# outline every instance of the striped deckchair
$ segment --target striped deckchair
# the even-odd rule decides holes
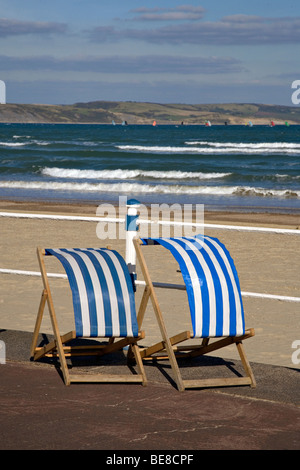
[[[237,272],[230,254],[222,243],[215,238],[199,235],[195,237],[137,239],[134,242],[137,254],[146,285],[142,299],[138,316],[139,325],[141,326],[149,297],[151,299],[162,336],[162,341],[143,350],[141,358],[158,358],[158,354],[165,351],[170,361],[179,391],[194,387],[207,387],[233,385],[247,385],[255,386],[255,380],[249,363],[243,350],[242,340],[254,335],[254,329],[245,330],[244,312]],[[232,343],[236,344],[246,375],[246,377],[183,380],[179,369],[177,357],[193,357],[205,354],[224,347]],[[169,338],[167,333],[166,324],[158,302],[154,287],[160,287],[186,289],[193,331],[186,331]],[[168,250],[177,261],[184,281],[184,286],[164,283],[153,283],[141,248],[146,245],[160,245]],[[192,338],[202,338],[201,344],[181,346],[174,345]],[[218,338],[212,342],[211,338]]]
[[[144,337],[144,333],[138,331],[133,284],[126,263],[118,252],[104,248],[70,249],[44,249],[38,248],[37,252],[44,286],[34,331],[31,349],[31,355],[35,361],[46,356],[59,357],[65,384],[68,385],[72,382],[141,382],[146,385],[146,379],[139,349],[137,342]],[[117,375],[93,374],[71,374],[68,367],[66,357],[83,355],[102,355],[122,349],[129,345],[130,355],[135,357],[138,373]],[[63,266],[71,289],[75,321],[75,330],[61,336],[55,311],[44,259],[49,256],[55,256]],[[54,334],[54,340],[43,347],[37,347],[38,337],[40,331],[41,323],[46,302],[48,306]],[[79,337],[84,344],[78,345],[65,345],[70,341]],[[108,338],[104,344],[98,338]],[[116,341],[115,338],[123,338]]]

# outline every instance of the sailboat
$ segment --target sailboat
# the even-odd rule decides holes
[[[211,122],[208,120],[205,121],[205,126],[211,127],[209,126],[211,126]]]
[[[157,125],[156,121],[154,120],[152,125],[155,126]]]
[[[274,127],[275,125],[274,121],[272,120],[271,119],[270,126],[270,127]]]
[[[112,125],[114,125],[115,127],[116,124],[114,120],[112,120]]]
[[[285,123],[286,128],[287,127],[289,127],[289,124],[287,120]]]
[[[128,124],[126,120],[125,119],[122,123],[123,126],[127,126]]]

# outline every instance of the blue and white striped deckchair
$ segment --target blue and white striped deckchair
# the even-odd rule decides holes
[[[82,381],[113,382],[146,382],[143,365],[141,359],[137,341],[145,336],[138,331],[133,285],[127,265],[122,257],[118,252],[104,248],[75,248],[73,249],[38,249],[38,255],[44,284],[44,288],[33,340],[32,355],[35,360],[39,359],[47,354],[58,354],[66,384]],[[67,355],[85,355],[96,354],[101,355],[121,349],[127,345],[131,346],[139,370],[138,374],[117,376],[113,375],[78,375],[70,374],[66,362]],[[60,261],[64,268],[71,288],[75,322],[75,330],[64,336],[60,336],[48,279],[45,267],[44,256],[54,256]],[[48,304],[55,337],[55,341],[41,348],[36,347],[41,320],[46,300]],[[84,346],[66,346],[62,345],[74,338],[110,338],[106,345],[101,344]],[[115,338],[123,338],[116,342]]]
[[[167,345],[166,349],[177,379],[177,384],[179,389],[217,385],[225,385],[248,384],[255,386],[254,377],[242,347],[242,340],[254,335],[254,329],[245,330],[244,313],[238,275],[232,259],[227,249],[218,239],[202,235],[194,237],[155,238],[135,240],[135,245],[146,284],[146,291],[153,296],[152,301],[163,337],[163,342]],[[144,245],[161,245],[169,251],[179,264],[187,294],[193,333],[185,332],[172,338],[167,337],[165,323],[154,290],[156,283],[152,282],[141,248]],[[176,347],[176,351],[190,351],[184,354],[188,357],[205,354],[233,343],[237,345],[247,377],[228,379],[195,380],[183,381],[179,372],[172,346],[181,341],[192,338],[203,338],[202,344],[198,346]],[[162,350],[162,342],[143,351],[142,357],[152,356]],[[222,338],[209,344],[210,338]],[[159,283],[160,287],[170,287],[170,285]],[[144,316],[144,310],[140,315]]]

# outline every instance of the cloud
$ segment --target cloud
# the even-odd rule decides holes
[[[134,16],[133,20],[144,21],[171,21],[194,20],[198,20],[202,18],[204,14],[204,8],[200,6],[187,5],[183,5],[173,8],[147,8],[145,7],[137,8],[130,11],[139,15],[135,17]]]
[[[95,42],[116,41],[128,39],[148,42],[158,44],[177,44],[242,45],[263,45],[286,44],[296,44],[300,42],[300,17],[293,18],[289,17],[283,18],[267,18],[251,15],[232,15],[215,22],[205,21],[201,21],[172,24],[165,26],[155,28],[131,29],[116,29],[112,27],[96,27],[90,31],[90,39]]]
[[[188,80],[184,79],[180,81],[158,80],[153,81],[144,75],[143,79],[133,81],[124,79],[119,81],[103,80],[87,81],[65,80],[13,81],[7,82],[7,98],[9,102],[24,103],[31,103],[66,104],[99,100],[114,101],[144,101],[160,103],[189,103],[193,104],[208,103],[242,102],[291,105],[291,88],[284,85],[271,86],[267,83],[263,85],[257,86],[246,82],[242,84],[237,83],[217,85],[209,80],[205,83],[201,83],[197,80]]]
[[[63,71],[107,73],[137,73],[146,74],[153,73],[204,74],[237,73],[245,70],[240,61],[234,58],[228,57],[194,57],[155,55],[141,56],[122,56],[100,57],[90,56],[57,58],[50,56],[14,57],[2,55],[0,58],[2,72],[12,70],[26,70],[35,71],[39,70],[54,71]]]
[[[63,33],[67,31],[67,27],[64,23],[44,22],[22,21],[12,19],[0,18],[0,37],[14,36],[17,35],[40,34],[59,33]]]

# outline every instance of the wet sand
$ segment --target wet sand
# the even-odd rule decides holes
[[[218,238],[225,244],[234,260],[239,275],[242,292],[251,292],[284,296],[300,297],[300,235],[291,235],[272,233],[251,232],[206,228],[204,233]],[[96,232],[97,222],[0,217],[1,230],[0,247],[0,269],[39,272],[36,250],[37,246],[48,248],[53,247],[85,247],[109,245],[125,256],[125,239],[99,240]],[[293,342],[300,339],[299,317],[300,303],[243,296],[247,327],[255,328],[256,336],[244,342],[248,359],[253,362],[299,368],[299,364],[294,364],[292,360]],[[42,289],[42,283],[39,276],[31,276],[0,273],[0,329],[15,330],[33,332]],[[214,224],[237,225],[298,229],[300,225],[300,215],[259,213],[217,212],[205,213],[204,223]],[[67,204],[0,201],[0,211],[21,213],[96,216],[97,205],[87,204]],[[164,289],[157,292],[170,334],[191,328],[185,292]],[[176,262],[168,257],[168,252],[160,247],[148,247],[145,254],[148,261],[153,280],[183,283]],[[65,333],[74,327],[70,295],[65,279],[50,279],[61,333]],[[146,332],[145,344],[150,344],[159,339],[159,331],[151,308],[149,305],[143,327]],[[50,258],[47,262],[49,272],[60,273],[64,271],[56,260]],[[222,355],[219,350],[216,355],[227,358],[236,357],[235,349],[230,347],[223,350]],[[51,325],[46,311],[42,326],[42,333],[52,333]],[[141,297],[142,288],[137,289],[137,305]],[[138,278],[142,279],[138,265]]]

